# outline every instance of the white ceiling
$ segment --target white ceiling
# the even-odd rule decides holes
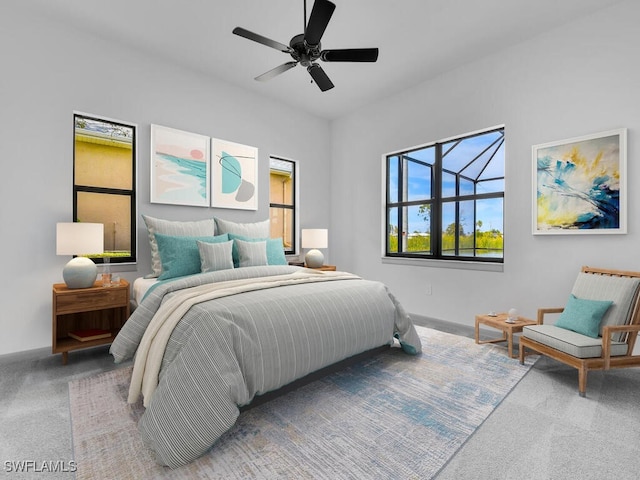
[[[328,119],[337,118],[361,106],[423,82],[461,65],[508,47],[600,9],[621,2],[616,0],[333,0],[337,7],[322,40],[323,49],[344,48],[379,47],[380,53],[377,63],[321,63],[336,87],[324,93],[319,90],[303,67],[299,66],[267,82],[257,82],[252,78],[292,59],[286,54],[232,34],[233,27],[239,26],[285,44],[295,35],[303,32],[303,0],[13,0],[22,8],[36,9],[45,15],[100,36],[163,58],[181,68],[192,69]],[[307,0],[307,15],[311,10],[314,0]]]

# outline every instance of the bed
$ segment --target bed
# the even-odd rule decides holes
[[[117,363],[134,358],[134,365],[128,400],[131,404],[142,400],[146,409],[139,422],[139,428],[143,441],[153,452],[158,463],[174,468],[187,464],[207,452],[223,434],[235,424],[241,407],[250,404],[254,397],[274,391],[308,374],[356,355],[384,345],[397,345],[410,355],[421,352],[420,340],[409,317],[384,284],[364,279],[346,272],[325,272],[287,265],[254,265],[203,272],[149,283],[146,294],[113,342],[110,351]]]

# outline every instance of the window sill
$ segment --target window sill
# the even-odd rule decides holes
[[[438,260],[417,258],[397,257],[382,257],[381,259],[383,264],[404,265],[440,268],[456,269],[495,272],[504,272],[504,263],[493,263],[466,261],[450,260]]]

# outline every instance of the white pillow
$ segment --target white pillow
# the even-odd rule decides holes
[[[239,261],[239,267],[268,265],[266,248],[267,242],[265,241],[253,241],[249,242],[235,239],[237,240],[232,240],[236,243],[236,247],[238,251]]]
[[[212,243],[197,241],[201,263],[201,272],[204,273],[214,271],[230,269],[234,268],[232,256],[232,251],[233,241],[231,240],[226,242]]]
[[[221,219],[216,217],[215,219],[217,230],[220,234],[229,233],[246,236],[246,237],[261,238],[270,238],[270,220],[268,219],[264,221],[252,223],[239,223]]]
[[[208,219],[197,221],[172,221],[155,218],[146,215],[142,215],[147,227],[151,252],[152,273],[146,276],[149,278],[158,277],[162,272],[162,265],[155,236],[155,233],[176,236],[215,236],[215,219]]]

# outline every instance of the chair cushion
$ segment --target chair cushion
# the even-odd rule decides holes
[[[580,272],[574,285],[571,293],[577,297],[582,299],[595,300],[606,300],[614,302],[604,315],[600,325],[599,334],[601,337],[603,327],[607,325],[622,325],[628,323],[630,319],[632,307],[640,285],[640,278],[620,277],[591,274]],[[616,341],[621,340],[621,334],[611,337]]]
[[[612,304],[612,301],[579,299],[571,293],[563,311],[555,324],[558,327],[574,331],[593,338],[598,338],[600,324],[604,315]]]
[[[523,336],[540,343],[578,358],[596,358],[602,355],[602,338],[594,338],[569,330],[552,325],[543,325],[524,326],[522,334]],[[627,344],[623,342],[612,341],[611,350],[611,356],[625,355],[627,351]]]

